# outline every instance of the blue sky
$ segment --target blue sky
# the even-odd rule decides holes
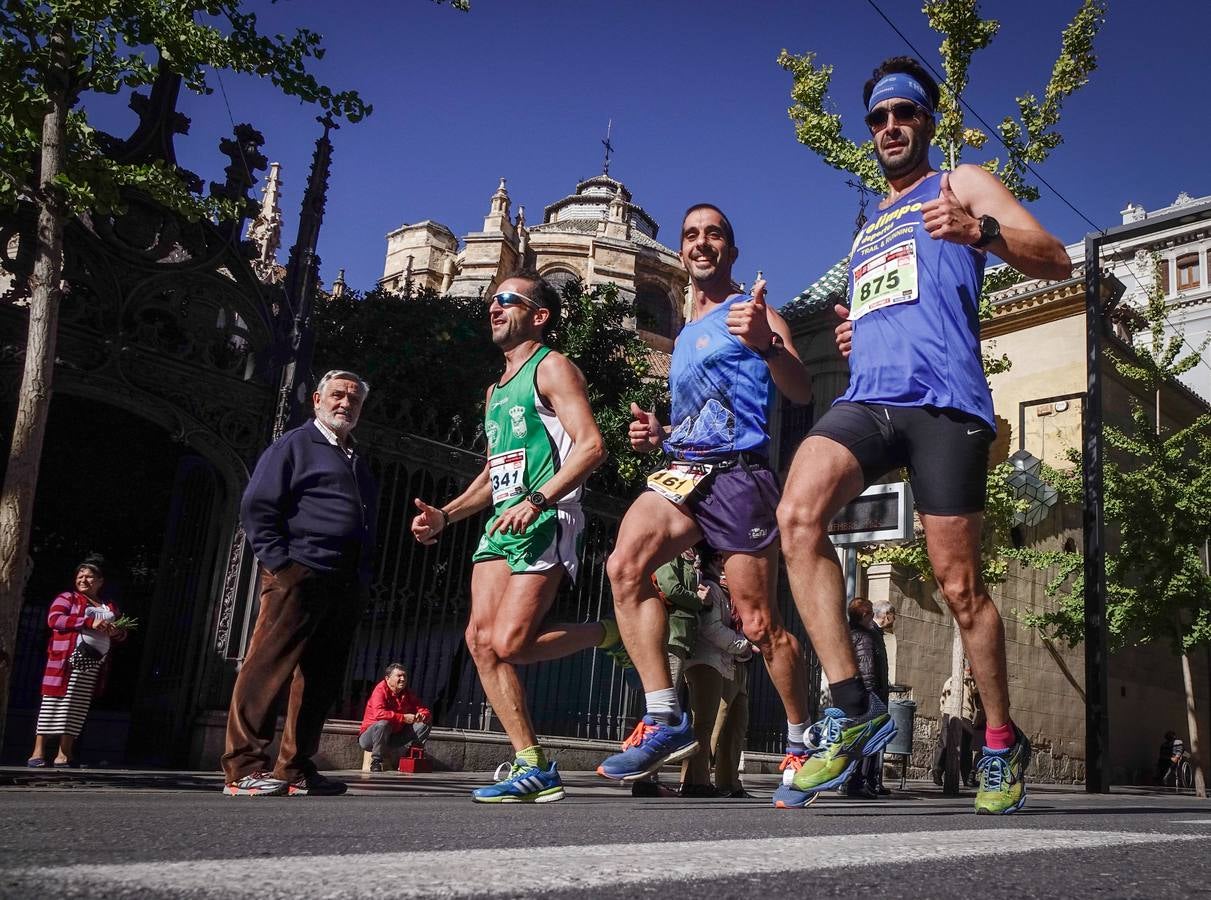
[[[813,51],[835,66],[832,95],[850,137],[862,138],[860,87],[878,61],[909,49],[866,2],[753,2],[474,0],[469,14],[420,0],[344,0],[340,2],[249,2],[268,31],[304,25],[322,33],[328,54],[315,70],[332,87],[357,89],[376,108],[371,118],[336,132],[330,195],[319,249],[325,283],[343,266],[350,286],[366,290],[382,274],[386,233],[404,223],[435,218],[460,235],[480,228],[499,177],[506,176],[514,207],[524,203],[530,223],[541,220],[541,208],[571,192],[577,180],[600,173],[606,120],[613,119],[615,154],[610,170],[661,225],[659,240],[676,248],[680,214],[690,202],[712,201],[730,213],[741,251],[736,277],[747,282],[762,268],[776,303],[789,299],[847,252],[858,201],[845,179],[796,142],[788,116],[790,77],[775,64],[780,50]],[[1170,203],[1182,189],[1194,196],[1210,194],[1205,64],[1211,5],[1173,0],[1113,3],[1096,43],[1099,65],[1088,86],[1068,101],[1060,128],[1066,140],[1039,171],[1080,210],[1103,227],[1116,225],[1128,200],[1152,209]],[[1014,96],[1044,87],[1075,0],[984,2],[982,13],[1002,20],[1000,35],[975,58],[967,99],[993,124],[1014,109]],[[315,110],[278,95],[267,81],[227,75],[223,81],[235,122],[250,122],[266,135],[265,155],[283,165],[287,255],[316,135]],[[219,92],[209,97],[183,96],[180,109],[192,119],[191,133],[177,141],[179,161],[209,181],[223,179],[217,142],[232,126]],[[878,0],[880,6],[936,67],[938,36],[927,28],[918,0]],[[1031,211],[1067,243],[1091,229],[1046,188]],[[133,128],[134,114],[111,102],[95,106],[96,123],[121,135]]]

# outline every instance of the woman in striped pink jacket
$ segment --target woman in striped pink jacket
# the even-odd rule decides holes
[[[52,603],[48,616],[51,633],[48,645],[48,658],[42,684],[42,702],[38,718],[35,745],[27,764],[30,768],[46,766],[45,737],[59,736],[59,746],[54,765],[62,768],[75,764],[74,744],[81,731],[91,705],[101,666],[106,661],[112,642],[123,640],[127,633],[111,624],[118,616],[117,607],[98,598],[104,581],[103,572],[104,559],[98,555],[90,555],[76,567],[75,589],[58,595]]]

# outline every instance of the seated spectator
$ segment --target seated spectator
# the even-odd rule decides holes
[[[1181,739],[1177,738],[1176,733],[1171,730],[1165,733],[1159,752],[1155,774],[1156,784],[1163,784],[1172,767],[1179,763],[1184,753],[1184,745]]]
[[[422,747],[430,732],[432,716],[430,710],[422,705],[418,697],[407,689],[408,674],[400,663],[392,663],[387,666],[384,679],[376,685],[369,698],[359,732],[359,744],[362,749],[371,753],[370,772],[383,772],[382,760],[385,748],[402,749],[409,745]]]

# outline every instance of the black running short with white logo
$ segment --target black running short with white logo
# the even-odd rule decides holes
[[[865,403],[841,402],[831,407],[811,429],[809,436],[824,436],[844,446],[855,456],[862,468],[864,485],[868,486],[898,468],[907,467],[916,506],[919,512],[935,515],[958,515],[983,511],[985,504],[989,449],[995,435],[994,429],[980,418],[958,410],[928,406],[904,407]]]

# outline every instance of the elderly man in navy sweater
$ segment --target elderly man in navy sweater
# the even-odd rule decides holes
[[[241,521],[260,565],[260,613],[234,689],[228,717],[224,763],[226,793],[233,795],[324,795],[345,793],[346,784],[320,775],[311,759],[318,749],[324,720],[338,692],[353,636],[365,605],[374,547],[377,488],[365,460],[359,454],[351,437],[369,387],[353,372],[335,370],[325,374],[313,396],[315,419],[282,435],[260,458],[241,502]],[[287,682],[290,686],[283,735],[274,765],[266,752],[275,732],[276,699]]]

